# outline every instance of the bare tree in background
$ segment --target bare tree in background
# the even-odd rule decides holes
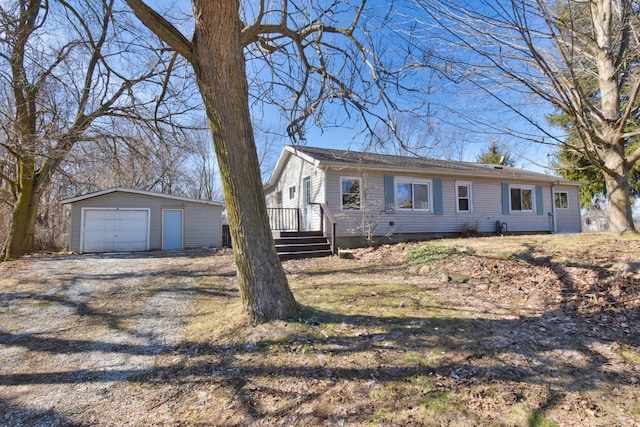
[[[185,160],[180,166],[185,172],[185,188],[186,196],[199,199],[210,200],[223,200],[220,185],[218,181],[217,162],[211,144],[211,137],[209,131],[204,129],[198,129],[187,133],[187,142],[188,154]]]
[[[254,324],[296,314],[297,307],[274,247],[267,215],[249,107],[249,91],[267,104],[289,100],[280,104],[290,112],[289,134],[295,138],[303,138],[308,118],[323,121],[324,108],[332,101],[343,104],[351,112],[385,120],[391,115],[395,106],[386,93],[389,86],[400,92],[402,71],[409,68],[406,62],[415,58],[403,52],[400,44],[393,45],[389,32],[393,31],[392,14],[387,14],[377,5],[367,8],[366,2],[282,1],[241,2],[237,0],[222,0],[214,3],[202,0],[192,0],[195,31],[193,37],[187,37],[167,20],[140,0],[126,0],[140,20],[193,66],[209,120],[223,185],[242,300],[249,320]],[[390,51],[399,62],[382,66]],[[380,32],[381,28],[388,31],[387,38]]]
[[[117,130],[116,135],[94,139],[91,144],[78,144],[69,154],[61,166],[59,173],[65,176],[71,195],[87,193],[116,186],[198,198],[203,192],[199,187],[203,185],[202,180],[210,176],[211,170],[203,171],[200,163],[203,156],[209,158],[211,154],[200,149],[195,138],[197,131],[183,130],[177,133],[149,131],[127,125]]]
[[[90,1],[86,0],[13,0],[0,4],[0,89],[3,99],[0,105],[0,186],[4,192],[4,202],[11,205],[11,220],[1,259],[13,259],[32,251],[36,223],[41,199],[61,165],[76,145],[111,136],[120,120],[138,120],[145,116],[160,121],[167,121],[181,110],[175,107],[170,114],[145,92],[156,92],[155,86],[170,90],[159,77],[166,62],[161,50],[150,50],[146,36],[139,31],[135,34],[129,31],[132,23],[124,21],[126,15],[117,10],[115,0]]]
[[[416,156],[437,158],[441,159],[463,161],[466,147],[469,143],[469,135],[463,130],[454,128],[447,124],[441,122],[428,113],[423,113],[418,109],[410,113],[398,114],[394,127],[382,126],[373,133],[372,142],[365,148],[374,152],[403,156]]]
[[[374,132],[370,145],[367,150],[380,153],[403,156],[434,156],[434,152],[436,145],[433,140],[434,130],[429,121],[429,117],[421,117],[410,114],[398,114],[394,127],[388,127],[383,124]]]
[[[416,1],[428,15],[432,43],[440,43],[441,69],[446,70],[450,80],[460,86],[472,86],[530,124],[539,133],[520,136],[541,142],[540,135],[546,137],[546,143],[567,144],[569,149],[583,153],[592,165],[604,173],[610,209],[609,219],[612,231],[617,234],[634,231],[630,198],[629,175],[633,166],[640,158],[640,146],[627,150],[628,142],[640,135],[640,6],[637,0],[535,1],[515,0],[511,1],[483,0],[471,3],[453,0]],[[575,130],[577,143],[552,136],[532,113],[531,99],[542,101],[567,116]],[[491,124],[509,133],[518,133],[503,116]],[[473,111],[465,111],[471,121],[475,118]]]

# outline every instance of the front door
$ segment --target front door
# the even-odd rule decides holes
[[[312,225],[312,217],[311,194],[311,181],[310,177],[306,177],[303,181],[303,210],[304,224],[305,230],[310,230]]]
[[[183,250],[183,210],[179,209],[166,209],[162,211],[163,218],[162,225],[162,250]]]

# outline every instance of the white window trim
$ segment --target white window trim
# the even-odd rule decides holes
[[[464,181],[460,180],[455,182],[456,204],[456,213],[473,213],[473,181]],[[459,186],[467,186],[468,188],[469,210],[459,210]]]
[[[509,189],[509,208],[511,213],[525,213],[527,214],[536,212],[536,195],[535,186],[533,185],[510,184]],[[532,206],[530,210],[523,210],[525,209],[517,210],[512,210],[511,189],[517,189],[524,190],[522,189],[530,190],[531,192]]]
[[[570,209],[569,202],[569,195],[568,191],[554,191],[554,201],[553,199],[554,207],[557,209]],[[566,194],[567,206],[567,207],[556,206],[555,204],[556,200],[556,195],[558,194]]]
[[[361,177],[353,176],[341,176],[339,182],[339,203],[341,211],[361,211],[363,207],[363,190],[362,183],[363,181]],[[344,209],[343,202],[342,181],[346,179],[347,180],[357,180],[359,183],[359,209]]]
[[[414,211],[419,212],[433,212],[433,180],[429,179],[414,178],[408,177],[394,177],[394,195],[395,199],[394,201],[397,211],[410,212]],[[397,187],[399,183],[408,184],[428,184],[428,209],[404,208],[400,208],[400,205],[398,201],[398,191]],[[412,200],[412,204],[415,205],[414,200]]]

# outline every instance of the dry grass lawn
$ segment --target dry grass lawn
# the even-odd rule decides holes
[[[640,238],[615,238],[605,235],[567,235],[438,240],[355,251],[356,259],[325,258],[284,262],[290,285],[302,310],[299,318],[248,328],[241,317],[232,257],[226,253],[152,254],[120,256],[38,257],[0,264],[0,424],[9,426],[214,425],[349,425],[640,426],[640,279],[635,262],[640,262]]]

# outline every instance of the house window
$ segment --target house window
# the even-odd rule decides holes
[[[295,186],[291,186],[290,188],[289,186],[289,198],[290,200],[295,198],[296,188]]]
[[[555,198],[555,208],[562,209],[567,209],[569,208],[568,203],[568,193],[566,192],[557,192],[554,194]]]
[[[361,206],[361,182],[360,178],[347,177],[343,177],[341,180],[341,206],[343,210],[359,210]]]
[[[275,193],[276,205],[277,206],[281,206],[283,201],[282,194],[282,193],[283,192],[279,191]]]
[[[396,180],[396,205],[398,209],[428,211],[430,210],[431,186],[431,181]]]
[[[473,212],[472,191],[472,183],[464,181],[456,181],[456,188],[457,212],[462,212],[469,213]]]
[[[532,212],[534,207],[533,202],[533,188],[524,186],[518,187],[510,186],[510,201],[511,211],[517,211]]]

